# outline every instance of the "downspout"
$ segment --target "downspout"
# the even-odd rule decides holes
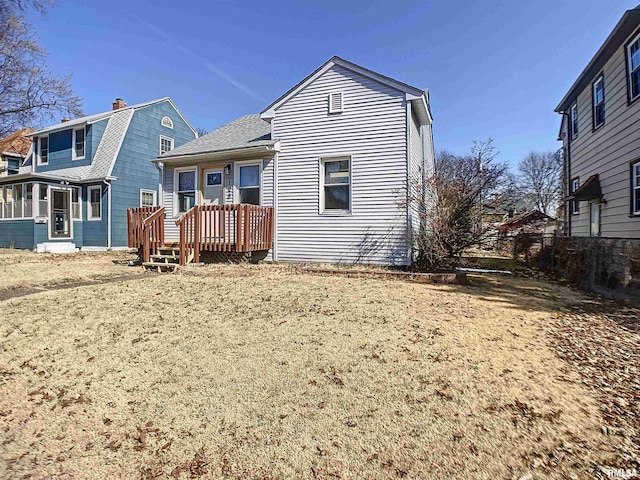
[[[112,193],[111,184],[108,180],[103,180],[104,184],[107,185],[108,200],[107,225],[108,232],[107,233],[107,248],[110,249],[112,248],[112,222],[111,224],[112,216]]]
[[[567,136],[566,161],[566,167],[565,171],[566,175],[566,192],[567,196],[571,195],[571,140],[572,142],[571,133],[570,116],[568,112],[561,110],[560,114],[566,117],[567,133],[566,131]],[[564,211],[566,228],[565,229],[568,236],[571,236],[572,224],[571,226],[572,212],[570,212],[570,201],[565,201],[565,206]]]
[[[409,267],[413,262],[413,230],[411,214],[411,204],[410,200],[411,196],[411,137],[410,139],[411,131],[411,101],[405,97],[406,105],[406,152],[407,158],[406,165],[407,169],[406,196],[405,201],[406,205],[407,223],[408,253]]]
[[[163,207],[163,192],[164,170],[164,164],[161,162],[157,162],[159,163],[154,163],[155,168],[158,170],[159,177],[158,184],[158,206]]]

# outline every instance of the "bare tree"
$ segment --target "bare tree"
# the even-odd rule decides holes
[[[196,131],[199,137],[201,137],[210,133],[210,131],[201,126],[200,127],[196,127]]]
[[[0,114],[0,137],[5,136],[13,131],[26,126],[36,126],[59,116],[77,116],[82,115],[80,99],[72,94],[70,76],[59,77],[52,74],[46,66],[46,52],[34,41],[24,15],[24,9],[33,8],[40,12],[44,12],[48,2],[35,0],[0,0],[0,19],[2,26],[0,33]]]
[[[528,203],[532,204],[535,208],[548,215],[553,213],[558,204],[561,195],[562,181],[562,159],[559,152],[532,152],[519,163],[518,169],[519,173],[518,178],[518,183],[522,192]]]
[[[482,223],[483,206],[489,198],[493,199],[509,193],[509,189],[505,188],[508,170],[506,163],[496,161],[497,153],[491,139],[480,142],[474,142],[470,155],[458,156],[445,152],[439,152],[436,158],[435,172],[425,179],[426,188],[422,188],[419,181],[414,180],[410,189],[409,202],[419,213],[422,227],[414,242],[418,255],[418,262],[420,267],[427,269],[449,268],[458,262],[462,254],[469,248],[482,245],[486,240],[489,228]]]

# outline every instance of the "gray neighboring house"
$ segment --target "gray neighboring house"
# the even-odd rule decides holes
[[[614,238],[640,239],[640,6],[626,12],[600,48],[555,109],[562,117],[559,138],[563,143],[566,197],[565,210],[565,234],[582,237],[588,236]]]
[[[162,205],[166,211],[165,238],[166,243],[179,241],[179,229],[174,223],[196,205],[251,204],[274,208],[273,245],[266,259],[295,262],[362,263],[389,265],[409,265],[414,259],[411,237],[420,228],[417,205],[406,205],[407,185],[414,179],[419,182],[434,168],[434,154],[428,92],[408,85],[340,58],[334,56],[258,114],[244,116],[208,134],[162,155],[156,161],[162,169]]]

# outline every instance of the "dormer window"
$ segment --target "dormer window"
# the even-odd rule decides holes
[[[170,129],[173,129],[173,124],[172,120],[168,116],[164,116],[161,121],[161,125]]]
[[[39,156],[38,156],[40,164],[44,165],[48,164],[48,158],[49,148],[48,141],[49,139],[47,135],[46,137],[39,137],[39,144],[38,148]]]
[[[75,160],[85,159],[85,144],[86,138],[85,127],[73,130],[73,139],[72,143],[73,147],[72,152],[72,159]]]
[[[12,157],[8,157],[6,161],[6,167],[7,175],[15,175],[19,173],[20,163],[21,165],[21,160],[20,158]]]
[[[329,113],[339,113],[343,111],[343,92],[334,92],[329,94],[329,100],[328,98],[329,106]]]

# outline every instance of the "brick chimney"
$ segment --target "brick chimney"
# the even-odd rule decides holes
[[[112,105],[112,109],[115,110],[121,109],[126,107],[126,104],[122,98],[116,98]]]
[[[65,123],[70,121],[70,118],[69,117],[65,117],[61,119],[61,123]]]

